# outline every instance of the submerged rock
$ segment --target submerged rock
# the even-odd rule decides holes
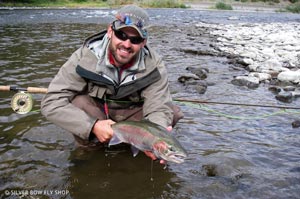
[[[257,77],[251,76],[238,76],[234,78],[235,79],[230,82],[233,84],[239,86],[247,86],[249,88],[257,88],[259,85],[259,79]]]
[[[197,75],[193,74],[184,74],[178,78],[178,81],[184,85],[188,88],[193,90],[200,94],[204,94],[206,91],[208,86],[207,82],[200,79]]]
[[[295,99],[299,97],[300,97],[300,89],[294,86],[286,86],[282,87],[278,86],[271,86],[267,89],[270,91],[274,94],[276,95],[275,98],[280,101],[288,103],[292,102]]]
[[[207,68],[198,67],[200,68],[192,67],[187,67],[186,70],[187,70],[198,76],[201,80],[206,79],[208,75],[209,71]]]
[[[296,120],[292,122],[292,127],[295,128],[299,128],[300,126],[300,120]]]
[[[287,92],[283,91],[284,92],[281,92],[275,96],[276,99],[282,102],[289,103],[291,103],[293,99],[293,94],[291,92]]]
[[[267,89],[270,91],[275,94],[279,94],[277,93],[281,92],[282,89],[278,86],[271,86]]]
[[[205,82],[198,82],[198,84],[194,86],[194,89],[200,94],[204,94],[206,92],[207,88],[207,83]]]
[[[197,75],[190,73],[185,74],[181,75],[178,79],[179,82],[184,84],[185,82],[193,80],[200,80],[200,79]]]
[[[293,86],[286,86],[282,88],[284,89],[282,90],[287,91],[294,91],[297,89]]]

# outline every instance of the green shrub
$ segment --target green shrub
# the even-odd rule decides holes
[[[148,7],[161,8],[186,8],[186,5],[184,4],[179,0],[150,0],[146,1],[143,1],[142,0],[141,5]]]
[[[294,4],[287,6],[286,9],[287,10],[294,13],[300,13],[300,3],[294,3]]]
[[[215,9],[226,10],[233,10],[232,6],[228,4],[221,2],[217,2],[215,6],[217,8]]]
[[[72,0],[77,3],[82,3],[88,1],[86,0]]]

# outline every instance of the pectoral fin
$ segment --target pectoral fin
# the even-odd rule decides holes
[[[132,145],[131,144],[131,149],[134,157],[136,157],[138,155],[139,151],[139,149]]]
[[[111,139],[108,145],[108,146],[115,145],[122,143],[122,142],[118,137],[114,135]]]

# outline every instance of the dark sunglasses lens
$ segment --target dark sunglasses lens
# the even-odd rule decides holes
[[[144,39],[140,37],[131,37],[130,40],[132,44],[139,44],[144,41]]]
[[[115,30],[114,32],[117,38],[123,41],[127,40],[127,35],[121,31],[119,31]]]
[[[144,39],[140,37],[129,37],[123,32],[119,30],[114,30],[115,34],[117,38],[123,41],[126,41],[128,38],[132,44],[139,44],[144,41]]]

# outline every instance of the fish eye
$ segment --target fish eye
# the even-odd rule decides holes
[[[169,149],[170,151],[174,152],[175,151],[174,147],[170,146]]]

